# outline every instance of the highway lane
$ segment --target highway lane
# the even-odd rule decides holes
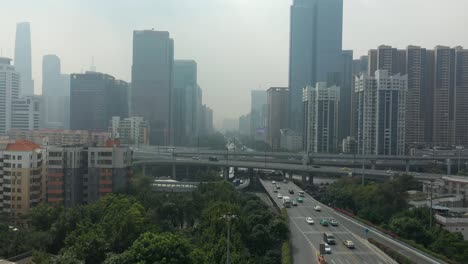
[[[298,264],[316,262],[316,253],[318,252],[320,243],[324,243],[323,236],[323,232],[331,232],[335,237],[337,241],[336,245],[331,245],[332,253],[327,255],[326,258],[329,263],[336,264],[379,264],[396,263],[363,239],[355,235],[340,223],[337,227],[331,226],[325,227],[320,225],[320,219],[329,219],[334,217],[332,210],[325,207],[319,212],[315,211],[313,207],[317,204],[310,196],[303,197],[304,203],[294,207],[288,208],[288,213],[290,225],[292,248],[294,263]],[[283,195],[287,195],[293,199],[299,197],[298,193],[300,189],[292,183],[280,183],[281,189],[277,191]],[[271,181],[262,181],[267,191],[274,199],[278,206],[282,207],[282,201],[277,198],[277,193],[274,193]],[[356,249],[349,249],[343,245],[342,241],[347,239],[351,240],[355,243]],[[306,217],[312,217],[316,224],[311,225],[307,224],[305,220]],[[289,194],[287,189],[293,189],[295,194]]]

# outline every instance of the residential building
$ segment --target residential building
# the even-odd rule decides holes
[[[460,146],[468,146],[468,50],[460,47],[456,47],[455,50],[455,89],[454,93],[455,101],[455,111],[454,115],[455,123],[455,132],[454,141],[455,145]]]
[[[267,142],[273,150],[280,149],[280,144],[281,134],[280,129],[288,127],[288,122],[289,88],[283,87],[272,87],[267,90],[267,102],[268,112],[267,133]]]
[[[149,145],[149,129],[148,122],[141,117],[132,117],[126,118],[116,117],[112,117],[110,122],[109,131],[112,139],[119,139],[122,144],[139,145]]]
[[[20,73],[21,77],[21,82],[20,93],[22,96],[27,95],[31,96],[34,95],[34,83],[32,79],[31,53],[31,41],[30,26],[29,22],[22,22],[17,24],[16,31],[15,49],[14,62],[16,70]]]
[[[399,73],[391,77],[386,70],[377,70],[374,77],[364,74],[356,78],[355,90],[356,96],[356,103],[358,114],[358,131],[357,135],[358,153],[366,155],[406,155],[405,134],[405,114],[407,87],[407,76],[401,76]]]
[[[84,74],[71,74],[71,81],[70,114],[70,126],[72,130],[108,131],[108,123],[112,116],[117,116],[128,117],[128,100],[129,86],[127,82],[115,80],[115,78],[106,74],[88,71]]]
[[[89,145],[104,146],[106,141],[109,139],[109,134],[107,131],[105,132],[85,131],[81,130],[31,130],[27,131],[23,130],[10,130],[8,133],[9,138],[15,140],[26,140],[31,141],[39,145],[48,146],[76,145]]]
[[[339,84],[340,92],[340,98],[338,108],[338,124],[339,128],[336,136],[338,141],[338,145],[341,145],[343,139],[351,135],[352,110],[353,88],[353,50],[344,50],[342,53],[342,68],[341,73],[342,73],[340,85]]]
[[[284,150],[287,150],[293,152],[297,152],[302,151],[303,147],[303,138],[302,133],[299,133],[291,129],[280,129],[281,138],[280,139],[280,148]]]
[[[36,96],[26,96],[21,98],[13,100],[12,105],[11,125],[11,129],[20,130],[38,130],[40,127],[40,98]]]
[[[303,100],[305,121],[304,128],[304,138],[303,142],[304,146],[304,150],[308,153],[336,153],[338,146],[338,131],[340,95],[340,87],[334,86],[328,87],[326,82],[318,82],[315,87],[307,86],[304,90]]]
[[[149,122],[151,128],[150,135],[151,144],[156,145],[168,145],[172,144],[172,108],[173,100],[172,96],[173,78],[174,50],[174,42],[170,37],[169,32],[164,31],[146,30],[133,31],[133,54],[132,77],[132,115],[142,117]]]
[[[343,139],[342,144],[342,153],[351,154],[357,154],[357,146],[356,141],[354,137],[348,136],[347,138]]]
[[[180,146],[189,145],[195,142],[199,134],[199,124],[201,112],[201,90],[197,83],[197,63],[192,60],[176,60],[174,63],[174,88],[173,92],[174,96],[173,120],[174,144]]]
[[[29,141],[20,141],[1,144],[0,149],[0,156],[2,160],[0,168],[0,212],[13,217],[24,215],[31,209],[38,205],[40,202],[45,201],[46,165],[46,158],[45,153],[40,146]]]
[[[69,129],[70,103],[70,80],[69,75],[61,73],[61,63],[59,57],[51,54],[43,56],[42,69],[42,96],[43,100],[41,104],[41,124],[41,128],[56,129]],[[123,108],[126,105],[122,105]]]
[[[262,141],[266,141],[266,135],[265,131],[267,120],[267,95],[266,91],[262,90],[251,90],[251,109],[250,114],[251,118],[251,122],[250,126],[251,130],[250,136],[256,140]]]
[[[289,112],[290,128],[299,131],[303,131],[304,118],[302,104],[303,88],[307,86],[314,86],[318,82],[327,82],[329,86],[336,85],[341,86],[341,77],[342,35],[343,13],[343,0],[294,0],[291,9],[290,32],[290,47],[289,80],[290,97]]]
[[[368,56],[361,56],[359,59],[353,60],[353,68],[352,81],[351,102],[351,108],[350,135],[355,138],[357,133],[357,112],[355,96],[355,83],[354,78],[363,74],[368,72]]]
[[[0,96],[0,135],[5,135],[11,128],[12,104],[13,100],[19,98],[20,86],[20,72],[15,71],[15,67],[11,65],[11,59],[7,58],[0,57],[0,94],[3,96]]]

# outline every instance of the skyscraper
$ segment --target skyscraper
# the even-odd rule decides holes
[[[397,74],[391,77],[386,70],[379,70],[372,76],[364,74],[356,78],[355,90],[358,115],[358,131],[357,135],[358,143],[358,153],[366,155],[405,155],[405,115],[407,88],[407,76],[401,76]]]
[[[318,82],[314,88],[309,86],[304,89],[303,97],[305,121],[304,128],[304,150],[308,153],[332,153],[337,152],[338,142],[338,123],[340,95],[340,87],[335,86],[329,87],[323,82]]]
[[[326,82],[330,85],[341,84],[342,31],[343,15],[343,0],[294,0],[291,10],[290,33],[290,42],[289,87],[290,91],[289,98],[289,113],[290,127],[295,130],[302,131],[304,119],[302,105],[302,96],[303,88],[307,86],[314,86],[318,82]]]
[[[115,78],[109,75],[95,72],[87,72],[84,74],[71,74],[70,121],[71,129],[82,130],[107,131],[109,122],[113,116],[119,116],[123,118],[128,116],[128,112],[125,112],[126,106],[121,102],[127,102],[127,96],[129,87],[127,83],[123,81],[116,81]]]
[[[197,63],[192,60],[176,60],[174,63],[174,84],[173,95],[174,108],[173,106],[174,142],[175,145],[188,145],[196,141],[199,134],[199,124],[201,108],[201,103],[198,84],[197,83]]]
[[[468,146],[468,50],[457,46],[456,51],[456,57],[455,68],[456,72],[455,97],[456,104],[455,113],[455,144],[457,145]]]
[[[262,90],[251,90],[251,105],[250,120],[251,124],[250,125],[251,132],[250,136],[256,140],[266,141],[266,136],[265,132],[267,115],[266,110],[267,99],[267,95],[266,91]]]
[[[275,150],[280,148],[280,142],[281,134],[280,129],[287,128],[288,124],[288,112],[287,112],[289,101],[288,102],[289,89],[284,87],[272,87],[267,90],[267,111],[268,115],[267,130],[267,141],[271,148]]]
[[[142,117],[149,122],[150,128],[150,144],[167,145],[172,143],[172,100],[174,52],[174,44],[168,32],[164,31],[146,30],[142,30],[133,32],[133,54],[132,77],[132,115]]]
[[[16,32],[15,51],[14,64],[16,69],[21,75],[21,86],[20,95],[34,95],[34,83],[32,79],[31,58],[31,43],[30,26],[29,22],[22,22],[17,24]]]
[[[18,99],[19,95],[20,87],[20,73],[18,73],[13,65],[11,65],[11,59],[5,58],[0,57],[0,94],[5,96],[0,96],[0,135],[5,135],[11,128],[12,106],[13,100]]]
[[[340,93],[340,97],[338,109],[338,122],[339,128],[336,135],[339,144],[341,144],[342,140],[346,138],[351,135],[352,110],[353,88],[353,50],[346,50],[342,52],[342,56],[341,60],[342,64],[342,79],[340,87],[339,85]]]
[[[43,101],[42,108],[42,127],[54,129],[67,129],[69,126],[70,91],[70,83],[69,76],[61,73],[61,63],[59,57],[55,55],[46,55],[43,57],[42,68],[42,97]]]

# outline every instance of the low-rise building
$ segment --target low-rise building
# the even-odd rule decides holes
[[[444,176],[439,180],[435,181],[431,182],[432,181],[427,181],[423,182],[423,192],[427,193],[431,193],[432,188],[432,195],[435,196],[452,195],[461,196],[465,202],[468,201],[468,177],[456,176]],[[466,204],[463,206],[467,206]]]
[[[463,235],[464,239],[464,240],[468,240],[468,213],[464,214],[452,215],[446,215],[446,216],[438,214],[435,215],[435,218],[438,224],[440,225],[446,230],[450,232],[459,232]]]
[[[42,130],[29,130],[25,131],[19,130],[11,130],[7,133],[10,139],[17,140],[28,140],[40,145],[50,145],[54,146],[73,145],[91,145],[104,146],[106,141],[109,139],[109,132],[98,132],[79,130],[52,130],[44,129]]]

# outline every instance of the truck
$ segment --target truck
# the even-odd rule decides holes
[[[288,196],[283,196],[283,203],[284,207],[289,208],[290,208],[292,203],[290,197]]]

